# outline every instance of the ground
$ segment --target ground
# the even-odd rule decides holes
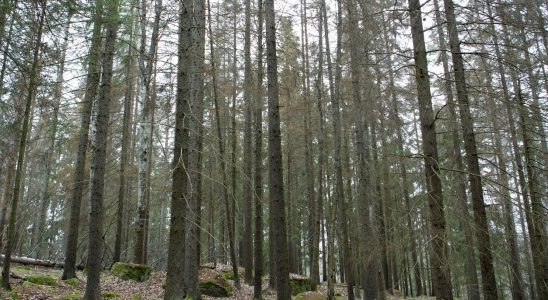
[[[72,280],[64,281],[60,280],[61,270],[49,268],[14,265],[12,269],[12,291],[0,291],[0,299],[27,299],[40,300],[44,299],[69,300],[82,299],[85,288],[85,274],[80,271],[77,275],[81,280]],[[101,278],[101,286],[104,299],[125,299],[130,300],[163,299],[165,276],[165,272],[153,272],[148,280],[141,282],[121,279],[115,276],[109,271],[105,271]],[[216,268],[208,267],[200,269],[200,279],[201,283],[214,281],[224,283],[227,291],[233,294],[228,297],[216,298],[208,296],[201,296],[204,300],[221,299],[234,299],[243,300],[252,299],[253,287],[243,283],[241,289],[236,289],[229,270],[229,266],[217,266]],[[306,293],[302,294],[298,299],[326,299],[318,296],[326,294],[326,283],[318,286],[317,294],[312,297],[304,297]],[[265,300],[275,299],[275,292],[268,289],[268,278],[264,279],[263,285]],[[341,285],[336,285],[336,294],[342,295],[336,299],[345,299],[345,287]]]

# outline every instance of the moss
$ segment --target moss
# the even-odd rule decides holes
[[[102,293],[102,296],[105,298],[119,298],[120,296],[117,292],[111,291],[106,291]]]
[[[221,276],[216,276],[215,278],[208,280],[200,281],[199,284],[200,292],[201,294],[213,297],[228,297],[232,295],[232,289],[226,280]]]
[[[148,280],[152,272],[151,268],[146,265],[133,264],[129,264],[117,262],[114,265],[111,270],[112,274],[125,280],[133,280],[141,282]]]
[[[133,294],[131,299],[134,300],[142,300],[142,296],[140,294],[136,293],[134,294]]]
[[[224,278],[226,280],[234,280],[234,273],[230,270],[222,270],[220,273],[223,279]]]
[[[292,294],[295,295],[308,291],[312,291],[312,282],[310,278],[304,277],[297,277],[291,276],[289,280],[290,285]]]
[[[81,292],[79,291],[73,291],[71,293],[61,297],[60,300],[77,300],[82,298],[83,296]]]
[[[10,294],[10,299],[15,300],[19,299],[18,294],[16,291],[12,291]]]
[[[28,281],[28,282],[40,285],[54,286],[57,285],[57,279],[47,275],[38,275],[34,276],[30,276],[25,279]]]
[[[75,287],[80,285],[80,280],[77,278],[68,278],[70,279],[63,280],[64,283],[68,285],[73,286]]]

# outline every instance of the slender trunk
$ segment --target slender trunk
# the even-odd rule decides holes
[[[93,102],[97,94],[97,89],[99,85],[101,60],[101,34],[103,18],[103,1],[96,1],[95,7],[93,32],[89,54],[88,72],[87,74],[80,129],[76,163],[73,182],[74,184],[71,197],[68,231],[65,252],[65,258],[62,279],[76,278],[76,260],[80,220],[80,213],[84,183],[86,157],[92,108]]]
[[[469,207],[467,201],[468,197],[466,191],[465,175],[461,150],[461,138],[459,134],[457,123],[458,119],[455,106],[447,52],[443,50],[440,55],[443,64],[444,76],[444,85],[450,116],[450,125],[452,144],[453,165],[456,170],[454,183],[455,185],[458,199],[457,203],[463,217],[459,221],[459,227],[463,229],[465,240],[464,261],[464,265],[467,295],[470,300],[480,300],[479,286],[476,267],[476,262],[474,249],[473,230],[470,223]],[[437,27],[438,40],[440,48],[444,50],[447,48],[446,42],[445,33],[441,25]],[[442,24],[441,11],[439,7],[438,0],[434,0],[435,14],[437,24]]]
[[[274,244],[275,254],[276,281],[277,299],[283,300],[290,299],[289,277],[287,247],[287,240],[285,218],[285,212],[282,159],[280,120],[278,85],[275,15],[274,4],[274,0],[265,0],[265,7],[266,34],[267,56],[268,99],[268,131],[269,141],[268,146],[269,168],[269,185],[270,217],[270,226],[275,228],[274,237],[269,241]]]
[[[243,191],[244,211],[243,255],[245,272],[244,277],[246,282],[251,283],[253,279],[253,244],[252,221],[253,212],[252,201],[253,197],[252,180],[252,99],[252,91],[253,85],[252,81],[251,58],[251,4],[250,0],[245,0],[245,25],[244,48],[244,95],[245,115],[243,155],[244,161]]]
[[[11,206],[7,230],[7,241],[5,251],[5,255],[2,272],[2,286],[7,289],[10,289],[10,259],[16,244],[16,232],[17,206],[19,201],[21,190],[25,188],[21,183],[23,175],[23,168],[25,159],[28,131],[29,133],[31,108],[38,84],[38,79],[41,43],[46,10],[46,0],[35,2],[36,17],[38,21],[33,50],[33,57],[31,67],[28,75],[29,79],[29,83],[25,100],[25,109],[23,115],[21,134],[19,143],[17,164],[15,174],[15,181],[13,189],[13,196],[11,200]]]
[[[131,124],[133,119],[133,114],[132,116],[135,87],[134,72],[135,65],[133,57],[134,39],[133,29],[134,27],[133,22],[130,24],[128,53],[127,58],[124,104],[124,110],[122,128],[122,139],[120,165],[120,179],[118,196],[117,219],[115,243],[113,258],[113,263],[120,261],[121,257],[124,225],[123,223],[124,213],[124,205],[127,200],[127,182],[126,173],[128,173],[128,153],[131,136],[130,135]],[[135,16],[135,5],[131,11],[131,16]]]
[[[209,22],[210,52],[210,58],[212,70],[213,98],[214,101],[215,119],[217,130],[217,136],[219,151],[219,156],[221,168],[221,172],[222,180],[221,179],[222,198],[224,202],[226,226],[228,225],[229,252],[235,284],[238,289],[240,285],[235,251],[233,226],[231,214],[229,195],[227,188],[228,185],[227,170],[225,158],[225,145],[222,132],[223,130],[221,122],[219,102],[216,73],[216,64],[214,46],[212,35],[211,9],[209,0],[208,1]]]
[[[185,230],[187,205],[186,200],[188,181],[187,173],[189,146],[189,130],[188,126],[189,106],[191,91],[190,81],[192,49],[192,30],[193,0],[185,0],[180,2],[179,20],[178,45],[177,85],[176,102],[174,154],[172,166],[172,187],[171,214],[168,253],[168,261],[166,279],[166,288],[164,299],[169,300],[176,300],[184,298],[185,292],[183,279],[185,272]]]
[[[88,242],[88,258],[87,262],[88,272],[85,296],[86,299],[101,299],[100,282],[100,273],[102,268],[103,248],[103,240],[104,190],[106,167],[106,154],[108,138],[109,114],[109,110],[111,99],[111,93],[113,69],[113,64],[117,34],[119,25],[118,14],[119,1],[115,0],[106,4],[106,33],[105,44],[102,56],[101,84],[100,84],[97,102],[97,115],[94,127],[95,136],[93,153],[91,163],[90,206]]]
[[[497,288],[494,270],[489,231],[483,195],[483,188],[479,163],[478,158],[478,152],[472,118],[465,76],[463,59],[458,34],[453,1],[451,0],[444,0],[446,21],[449,38],[449,44],[451,50],[458,102],[465,150],[469,176],[471,195],[475,223],[482,278],[482,288],[485,300],[494,300],[498,298],[497,293]]]
[[[409,0],[409,5],[411,20],[411,29],[413,41],[415,68],[415,77],[417,84],[418,98],[422,137],[422,149],[424,157],[426,183],[431,222],[432,248],[431,260],[434,285],[434,292],[437,299],[442,299],[449,300],[453,299],[451,282],[450,269],[447,252],[447,239],[441,180],[439,176],[438,153],[435,121],[432,109],[432,98],[430,90],[430,83],[428,71],[428,65],[426,53],[420,3],[418,0]]]
[[[255,209],[254,260],[254,299],[262,299],[263,252],[263,210],[262,206],[263,196],[263,182],[262,178],[263,162],[262,150],[263,150],[262,114],[263,110],[263,30],[263,4],[262,0],[258,0],[258,15],[257,68],[257,91],[255,113],[255,122],[254,126],[255,136],[255,176],[254,181],[255,203]]]

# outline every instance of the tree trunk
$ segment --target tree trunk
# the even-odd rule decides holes
[[[454,5],[452,0],[444,0],[446,20],[449,37],[449,43],[452,55],[453,65],[461,123],[463,133],[463,137],[469,175],[470,186],[475,223],[482,278],[482,287],[485,300],[494,300],[498,298],[496,281],[494,271],[489,231],[483,196],[483,188],[479,163],[478,158],[478,153],[469,102],[462,54],[460,46],[454,9]]]
[[[172,167],[173,172],[170,229],[168,253],[168,264],[166,278],[166,288],[164,299],[169,300],[176,300],[184,298],[185,292],[183,279],[185,274],[184,270],[185,252],[185,231],[187,203],[186,199],[188,180],[186,170],[188,166],[189,138],[188,118],[190,113],[188,107],[191,94],[191,88],[190,84],[191,72],[192,42],[192,30],[193,0],[185,0],[180,2],[178,44],[178,60],[176,105],[174,155]]]
[[[62,279],[76,278],[76,260],[78,241],[82,195],[84,184],[86,156],[88,144],[89,131],[91,116],[93,102],[96,96],[100,78],[101,54],[101,34],[103,18],[103,1],[96,1],[95,7],[93,31],[90,49],[85,91],[79,135],[79,141],[77,153],[77,157],[73,180],[74,184],[71,197],[68,231],[65,252],[65,259]]]
[[[93,153],[91,161],[91,171],[92,173],[90,191],[90,208],[88,244],[88,258],[87,262],[88,272],[85,296],[86,299],[101,299],[100,282],[100,273],[102,269],[103,243],[104,188],[106,168],[105,164],[106,160],[106,153],[108,137],[109,115],[109,110],[111,99],[111,93],[113,69],[113,63],[118,26],[119,26],[118,13],[119,1],[113,1],[106,4],[106,33],[105,44],[102,56],[101,84],[100,84],[97,102],[97,113],[96,122],[94,125],[95,137]]]
[[[135,87],[134,73],[135,65],[133,56],[134,54],[133,48],[135,47],[134,42],[134,27],[133,22],[131,22],[129,32],[129,41],[126,70],[126,74],[124,102],[124,110],[122,128],[122,139],[120,165],[120,170],[119,174],[120,179],[118,196],[117,219],[115,243],[113,258],[113,263],[120,261],[122,249],[123,232],[124,205],[127,200],[127,182],[126,173],[128,173],[128,152],[131,138],[130,134],[131,124],[133,121],[133,107]],[[135,17],[135,5],[131,11],[131,17]]]
[[[36,90],[38,83],[38,79],[41,43],[46,10],[46,1],[42,0],[34,2],[35,6],[36,16],[38,20],[33,50],[33,57],[31,67],[28,74],[29,82],[27,93],[25,97],[25,108],[22,123],[21,135],[19,143],[17,164],[15,174],[15,180],[11,202],[11,206],[7,230],[7,241],[5,251],[5,257],[2,272],[2,286],[6,289],[10,289],[10,262],[11,256],[16,244],[16,231],[17,207],[19,200],[22,187],[23,167],[25,159],[26,150],[29,127],[32,102],[35,96]]]
[[[450,272],[450,268],[447,257],[447,239],[441,180],[439,176],[438,153],[435,121],[432,109],[432,98],[430,90],[430,86],[422,20],[420,1],[416,0],[409,0],[409,5],[411,20],[411,29],[413,41],[415,68],[415,77],[417,84],[418,98],[422,137],[422,149],[424,157],[425,171],[431,222],[432,246],[431,260],[434,285],[434,292],[437,299],[442,299],[449,300],[453,299]]]
[[[265,7],[266,34],[267,56],[268,99],[268,131],[269,141],[268,145],[269,167],[269,182],[270,220],[270,227],[275,228],[274,237],[269,241],[274,244],[275,253],[276,281],[277,299],[283,300],[290,299],[289,277],[287,247],[283,177],[283,162],[282,158],[279,101],[277,65],[275,15],[273,0],[265,0]]]
[[[244,73],[244,102],[245,108],[244,143],[243,155],[244,163],[243,190],[244,211],[243,256],[245,272],[244,278],[247,283],[251,283],[253,279],[253,243],[252,220],[253,212],[252,201],[253,197],[252,180],[252,114],[252,90],[253,86],[252,81],[251,58],[250,50],[251,48],[251,4],[250,0],[245,0],[245,25],[244,48]]]
[[[440,53],[444,72],[444,85],[450,117],[450,125],[452,144],[453,164],[456,171],[454,175],[454,183],[458,199],[457,203],[463,217],[459,222],[459,227],[463,230],[465,239],[464,262],[467,295],[470,300],[480,300],[479,286],[476,267],[476,262],[474,249],[473,230],[470,224],[470,217],[467,199],[465,176],[462,156],[461,151],[461,138],[458,131],[458,119],[455,106],[452,84],[448,62],[448,56],[445,50]],[[447,48],[445,36],[442,26],[441,10],[439,8],[438,0],[434,0],[436,22],[439,26],[437,28],[439,47],[444,50]]]

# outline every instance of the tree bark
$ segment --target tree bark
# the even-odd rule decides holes
[[[266,34],[267,56],[268,99],[268,133],[269,141],[268,145],[269,167],[269,187],[270,217],[270,227],[275,229],[273,238],[269,242],[274,244],[275,254],[276,281],[277,299],[283,300],[290,299],[289,274],[288,266],[289,264],[287,252],[287,240],[285,218],[284,187],[283,182],[283,165],[281,143],[280,119],[278,86],[276,36],[274,0],[265,0],[265,7]]]
[[[428,65],[426,53],[420,1],[416,0],[409,0],[409,5],[411,20],[411,29],[413,41],[415,68],[415,77],[417,85],[420,118],[422,137],[422,149],[424,157],[426,184],[427,182],[428,202],[430,210],[432,242],[432,252],[431,256],[432,270],[434,285],[434,293],[437,299],[442,299],[449,300],[453,299],[450,271],[450,268],[447,257],[447,238],[441,180],[439,176],[438,151],[435,121],[432,109],[432,98],[430,90],[430,83],[428,71]]]
[[[95,137],[93,153],[91,163],[90,209],[88,243],[88,258],[87,262],[88,272],[85,296],[86,299],[101,299],[100,282],[100,273],[102,269],[103,248],[104,240],[103,236],[104,196],[104,191],[106,167],[106,154],[108,138],[109,114],[109,110],[111,99],[111,95],[113,68],[113,63],[119,20],[118,11],[119,1],[115,0],[107,3],[105,12],[106,30],[105,46],[102,55],[102,61],[101,82],[98,95],[97,104],[97,113],[96,122],[94,125]]]
[[[82,113],[76,164],[73,179],[74,184],[71,197],[68,231],[65,252],[65,258],[62,279],[76,278],[76,261],[80,219],[80,213],[84,183],[86,156],[88,144],[89,131],[93,102],[97,94],[97,89],[99,85],[101,60],[101,36],[103,17],[103,1],[95,1],[94,23],[91,44],[89,52],[88,69]]]
[[[497,292],[497,286],[494,271],[490,238],[485,207],[485,202],[483,196],[483,188],[479,163],[478,158],[478,152],[468,96],[463,60],[458,34],[453,1],[451,0],[444,0],[446,20],[453,65],[462,131],[469,175],[470,187],[474,217],[476,225],[476,232],[482,278],[482,288],[485,300],[493,300],[498,299]]]

